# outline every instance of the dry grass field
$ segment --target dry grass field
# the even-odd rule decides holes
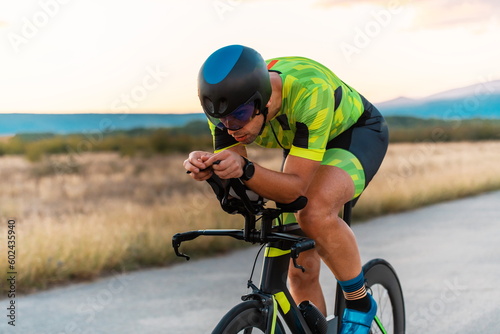
[[[491,142],[476,142],[442,143],[396,144],[390,145],[387,155],[378,173],[360,199],[354,212],[360,220],[382,214],[407,210],[443,201],[451,200],[489,191],[500,189],[500,141]]]
[[[171,237],[174,233],[191,229],[239,227],[240,218],[222,212],[208,185],[192,181],[183,171],[182,162],[185,157],[180,155],[142,157],[122,157],[117,154],[100,153],[75,156],[53,156],[37,163],[30,163],[22,157],[6,156],[0,158],[0,218],[5,222],[10,218],[16,219],[18,289],[27,292],[72,280],[89,279],[113,270],[120,271],[167,264],[177,260],[171,248]],[[444,143],[392,144],[381,170],[361,198],[354,211],[356,221],[388,213],[410,209],[437,202],[475,194],[500,188],[500,142],[479,142],[475,143]],[[191,255],[221,252],[237,245],[232,239],[217,239],[201,238],[187,245]],[[279,169],[282,152],[252,148],[249,154],[254,160],[270,168]],[[0,240],[5,240],[7,230],[6,223],[0,225]],[[0,271],[7,272],[6,261],[0,261]]]

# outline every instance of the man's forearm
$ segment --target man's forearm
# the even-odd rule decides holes
[[[308,185],[302,180],[300,176],[271,170],[255,164],[255,171],[254,175],[250,180],[245,182],[248,187],[263,197],[282,203],[289,203],[301,196],[305,195]]]

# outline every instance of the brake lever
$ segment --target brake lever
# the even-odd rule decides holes
[[[187,255],[183,253],[179,252],[179,249],[180,245],[176,246],[178,245],[173,245],[173,246],[176,256],[185,258],[187,262],[188,261],[190,260],[190,256]]]
[[[302,272],[305,272],[307,270],[305,268],[297,263],[297,259],[300,253],[314,248],[315,246],[315,241],[311,239],[303,239],[303,240],[296,243],[291,247],[291,257],[295,268],[301,269]]]
[[[307,270],[305,268],[297,263],[297,258],[292,258],[293,262],[295,268],[300,269],[303,273]]]
[[[185,258],[188,262],[190,260],[190,256],[189,256],[186,254],[180,252],[179,250],[180,246],[180,242],[175,244],[173,240],[172,245],[173,246],[176,256]]]
[[[189,232],[179,233],[175,234],[172,238],[172,247],[174,248],[175,254],[179,257],[180,257],[186,258],[187,262],[190,258],[189,256],[185,254],[180,252],[179,249],[183,241],[187,241],[192,240],[203,234],[202,231],[191,231]]]

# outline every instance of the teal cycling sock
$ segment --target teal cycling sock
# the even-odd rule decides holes
[[[366,291],[363,272],[361,272],[358,276],[350,280],[344,281],[338,281],[338,282],[342,289],[346,300],[346,307],[352,309],[357,310],[363,312],[368,312],[371,307],[371,302],[368,296]]]

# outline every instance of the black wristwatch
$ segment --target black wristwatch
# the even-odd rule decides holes
[[[242,156],[245,162],[245,164],[243,167],[243,174],[240,178],[241,180],[246,181],[250,180],[253,176],[255,172],[255,167],[253,163],[246,158]]]

